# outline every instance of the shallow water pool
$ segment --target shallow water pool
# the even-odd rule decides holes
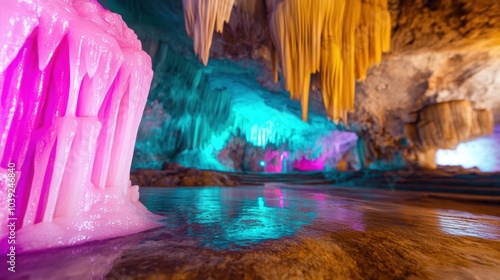
[[[420,194],[387,192],[377,190],[336,188],[323,186],[297,186],[273,185],[264,187],[251,187],[141,188],[141,200],[150,211],[163,215],[163,227],[130,236],[94,242],[68,248],[62,248],[24,254],[18,257],[18,271],[5,279],[207,279],[240,279],[244,278],[283,279],[326,279],[334,277],[354,279],[375,278],[391,279],[412,277],[421,278],[476,277],[480,279],[490,279],[500,271],[500,219],[494,206],[477,207],[469,204],[446,206],[446,201],[433,201]]]

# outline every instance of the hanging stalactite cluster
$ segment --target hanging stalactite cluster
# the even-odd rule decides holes
[[[390,17],[386,0],[266,0],[270,30],[273,43],[273,77],[276,82],[278,77],[277,56],[281,65],[286,89],[290,91],[291,99],[301,100],[303,120],[307,120],[309,94],[311,75],[318,73],[321,83],[324,104],[329,118],[337,122],[341,120],[347,121],[347,112],[354,110],[355,79],[363,80],[370,66],[380,63],[382,52],[389,50],[391,31]],[[217,31],[221,32],[224,21],[228,21],[234,0],[183,0],[187,33],[193,38],[195,51],[203,63],[207,63],[214,25]],[[241,0],[237,2],[252,1],[256,0]]]
[[[186,30],[188,34],[193,40],[195,52],[204,65],[207,65],[209,56],[209,52],[212,41],[214,29],[218,32],[222,32],[224,23],[229,21],[231,13],[235,0],[183,0],[184,15]]]
[[[211,89],[207,77],[199,67],[191,63],[173,50],[163,38],[149,36],[150,34],[139,32],[145,50],[151,57],[153,62],[154,76],[145,113],[139,128],[139,135],[136,143],[133,166],[135,168],[160,168],[164,161],[170,160],[182,151],[205,148],[214,133],[220,133],[231,121],[231,96],[225,91]],[[177,94],[181,91],[185,94]]]

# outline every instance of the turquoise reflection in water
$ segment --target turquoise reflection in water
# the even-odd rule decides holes
[[[193,237],[204,245],[222,249],[232,246],[244,246],[270,239],[275,239],[285,236],[293,235],[303,226],[311,223],[317,215],[316,211],[302,209],[314,209],[314,201],[299,198],[287,197],[287,190],[263,188],[241,188],[236,189],[219,187],[208,187],[204,188],[179,188],[173,189],[141,188],[141,200],[149,210],[166,216],[165,222],[167,228],[176,229],[182,228],[185,235]]]
[[[219,223],[223,221],[223,210],[221,206],[220,199],[221,188],[203,188],[193,193],[196,202],[195,203],[195,217],[191,217],[187,222],[194,222],[202,224],[206,224]],[[187,192],[186,195],[190,195]]]

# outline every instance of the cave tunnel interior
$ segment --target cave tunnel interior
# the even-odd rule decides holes
[[[496,279],[500,273],[500,34],[500,1],[442,0],[81,0],[0,0],[0,245],[3,261],[0,279],[478,279]]]

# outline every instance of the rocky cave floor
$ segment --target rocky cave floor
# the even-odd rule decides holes
[[[266,175],[276,182],[258,186],[220,187],[141,187],[141,201],[150,211],[165,216],[163,227],[130,236],[95,242],[73,247],[24,254],[19,256],[17,279],[294,279],[497,279],[500,274],[500,225],[499,186],[493,175],[469,173],[450,177],[450,172],[416,170],[414,177],[400,175],[392,191],[385,182],[386,189],[365,187],[354,179],[359,177],[375,186],[382,186],[384,181],[376,179],[380,174],[367,181],[370,171],[361,177],[359,172],[350,172],[350,186],[321,184],[333,179],[319,179],[316,173],[301,174],[295,182],[290,175]],[[409,182],[426,172],[434,176],[435,184],[424,180]],[[422,190],[401,191],[400,188],[421,185]],[[239,177],[239,184],[246,184],[242,178],[263,178],[253,174]],[[424,191],[426,183],[432,188],[442,186],[440,191]],[[452,186],[461,193],[444,192]],[[473,184],[479,192],[468,193]],[[228,180],[236,181],[235,175]],[[311,183],[304,186],[301,181]]]
[[[444,166],[436,170],[416,169],[412,167],[386,171],[376,170],[341,171],[323,172],[266,173],[262,172],[226,172],[183,167],[174,163],[165,163],[162,170],[150,169],[136,169],[131,174],[132,184],[141,186],[164,187],[193,186],[259,186],[276,184],[299,185],[317,185],[362,188],[423,192],[435,197],[444,196],[459,199],[500,203],[500,173],[486,173],[474,168],[466,169],[460,167]]]

